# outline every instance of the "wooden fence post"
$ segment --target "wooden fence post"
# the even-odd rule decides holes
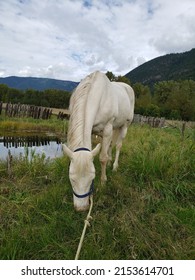
[[[1,115],[3,104],[2,100],[0,103],[0,115]]]
[[[183,122],[182,124],[181,133],[181,137],[183,141],[184,139],[184,135],[186,126],[186,122]]]
[[[7,165],[8,176],[11,177],[12,175],[12,157],[11,152],[12,151],[8,150]]]

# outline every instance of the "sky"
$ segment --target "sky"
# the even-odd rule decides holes
[[[116,75],[123,75],[145,62],[161,55],[188,51],[195,47],[195,0],[0,0],[0,77],[12,76],[53,78],[63,80],[79,81],[89,74],[97,70],[104,72],[111,71]]]

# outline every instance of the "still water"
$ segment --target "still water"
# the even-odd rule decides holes
[[[33,153],[38,154],[40,155],[44,153],[47,159],[48,158],[52,159],[54,158],[63,156],[62,147],[62,142],[59,138],[54,135],[49,134],[51,135],[43,134],[39,135],[30,133],[27,133],[23,135],[12,134],[8,135],[1,136],[0,134],[0,160],[6,160],[8,153],[9,149],[10,151],[12,156],[16,157],[21,155],[25,155],[28,149],[28,154],[30,155]]]

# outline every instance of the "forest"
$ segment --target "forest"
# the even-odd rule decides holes
[[[134,87],[136,98],[136,107],[135,112],[143,115],[158,116],[164,117],[167,119],[172,119],[188,121],[195,121],[195,81],[189,80],[183,81],[169,81],[159,82],[155,84],[152,91],[148,86],[144,86],[139,83],[134,84],[133,89]]]
[[[136,101],[135,106],[135,113],[148,116],[159,117],[164,117],[168,119],[174,119],[188,121],[195,121],[195,81],[193,80],[163,81],[155,83],[152,87],[138,83],[132,84],[126,76],[116,76],[111,72],[108,71],[106,74],[111,81],[115,81],[124,82],[131,85],[135,92]],[[7,103],[9,102],[14,103],[29,104],[53,108],[68,108],[71,92],[55,89],[47,89],[43,91],[33,90],[34,89],[21,90],[10,88],[6,85],[0,83],[0,101]]]
[[[10,103],[8,102],[15,103],[27,104],[46,107],[55,108],[68,108],[69,104],[69,100],[71,95],[71,93],[67,91],[55,89],[47,89],[43,91],[36,90],[32,89],[22,90],[10,88],[6,85],[2,84],[0,84],[0,101],[2,101],[5,103]]]
[[[157,82],[151,88],[147,85],[143,85],[142,83],[136,83],[132,84],[126,76],[116,76],[111,72],[107,72],[107,76],[111,81],[115,81],[124,82],[132,86],[135,92],[135,113],[148,116],[159,117],[164,117],[168,119],[172,119],[190,121],[195,121],[195,80],[183,80],[173,81],[173,80]]]

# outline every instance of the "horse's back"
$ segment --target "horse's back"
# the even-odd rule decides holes
[[[131,86],[125,83],[121,82],[111,82],[111,85],[113,85],[112,91],[114,92],[112,93],[116,92],[116,88],[117,89],[117,93],[116,93],[118,100],[118,101],[120,105],[120,101],[124,101],[124,102],[128,100],[129,102],[131,112],[134,108],[135,98],[134,91]],[[123,108],[124,107],[120,108],[123,109]]]
[[[134,108],[135,97],[134,96],[134,92],[133,90],[128,84],[120,82],[111,82],[113,95],[115,95],[116,101],[117,99],[118,108],[115,123],[116,121],[116,126],[126,122],[126,121],[130,122],[133,120]]]
[[[113,119],[113,127],[116,128],[121,126],[128,121],[131,122],[133,118],[134,106],[134,92],[132,88],[128,85],[124,83],[118,82],[110,82],[107,77],[104,81],[104,87],[98,90],[97,90],[96,94],[101,96],[98,110],[96,116],[94,124],[94,130],[100,131],[105,126],[107,122]]]
[[[134,109],[135,97],[134,91],[131,86],[125,83],[121,82],[111,82],[116,85],[120,85],[122,89],[123,88],[125,89],[128,96],[131,104]]]

